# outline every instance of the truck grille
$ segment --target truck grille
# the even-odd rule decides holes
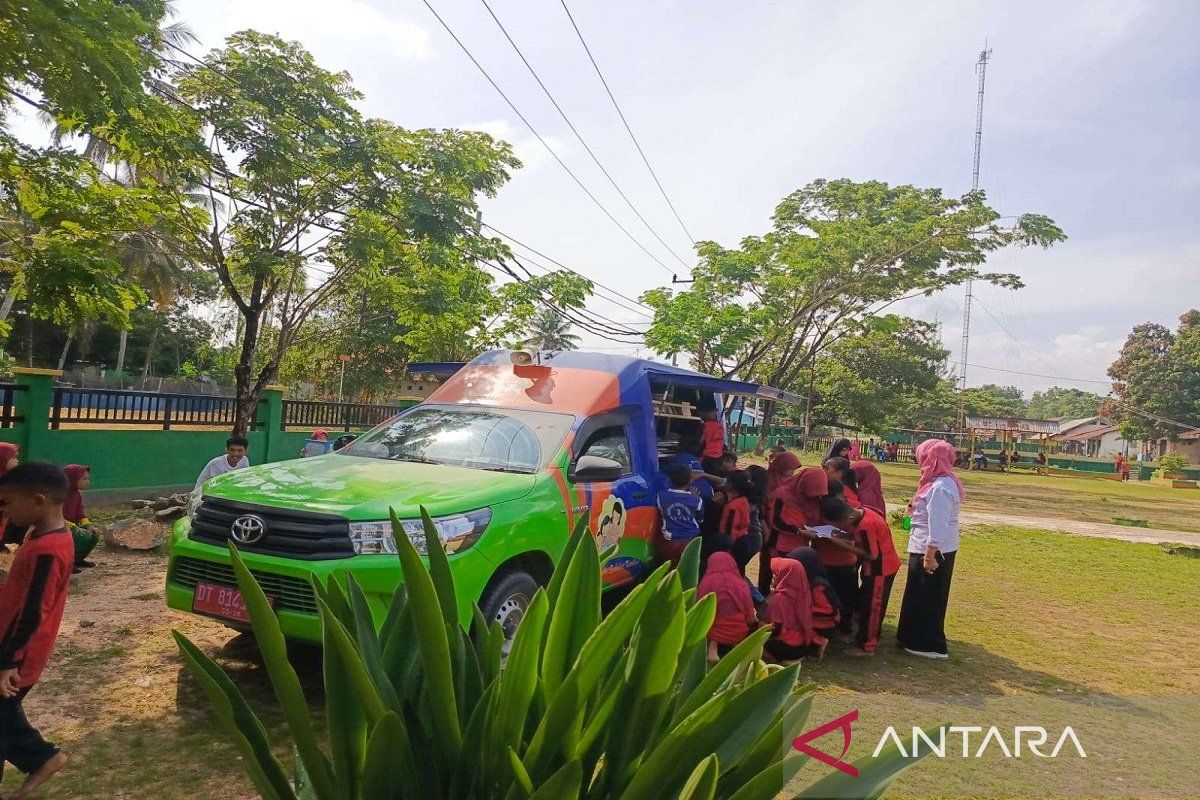
[[[205,496],[193,517],[189,536],[192,540],[224,547],[229,539],[233,522],[240,517],[252,514],[265,522],[266,533],[260,540],[247,544],[234,540],[240,550],[298,559],[315,560],[345,558],[353,556],[354,552],[349,536],[348,520],[339,516],[250,504]]]
[[[318,611],[312,587],[305,579],[251,570],[253,575],[267,596],[275,599],[277,609],[286,609],[316,616]],[[185,557],[179,557],[173,562],[168,581],[190,588],[201,582],[234,588],[238,586],[233,570],[230,565]]]

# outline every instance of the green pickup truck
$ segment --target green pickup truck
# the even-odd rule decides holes
[[[768,387],[709,376],[647,360],[584,352],[537,355],[490,350],[467,364],[441,367],[454,373],[426,400],[365,433],[342,450],[315,457],[272,463],[219,475],[203,485],[201,502],[191,517],[178,521],[172,534],[166,592],[169,608],[217,617],[235,627],[245,626],[246,614],[230,564],[227,544],[233,540],[272,603],[287,636],[319,643],[320,630],[311,578],[352,573],[380,618],[401,577],[388,510],[394,509],[411,541],[424,548],[419,508],[432,515],[453,571],[466,624],[472,602],[512,633],[538,586],[546,583],[577,519],[586,517],[601,549],[617,548],[603,566],[608,588],[640,580],[654,561],[659,524],[656,496],[663,484],[659,461],[673,453],[678,437],[695,431],[702,422],[692,413],[698,406],[721,407],[724,396],[745,395],[795,402],[799,399]]]

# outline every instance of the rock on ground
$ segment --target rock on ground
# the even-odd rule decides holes
[[[155,549],[162,545],[165,540],[165,531],[161,526],[150,520],[136,517],[116,521],[104,531],[103,536],[106,546],[113,547],[123,547],[133,550],[150,550]]]

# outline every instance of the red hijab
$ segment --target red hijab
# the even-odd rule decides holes
[[[310,437],[311,440],[324,441],[328,441],[328,432],[322,428],[315,428]]]
[[[858,486],[857,493],[859,499],[863,506],[874,510],[880,514],[886,516],[886,504],[882,490],[882,482],[881,475],[877,467],[873,462],[861,460],[852,463]]]
[[[748,585],[740,572],[732,555],[726,552],[715,552],[709,556],[705,573],[697,588],[696,598],[699,599],[708,594],[716,594],[717,599],[716,617],[739,616],[754,615],[755,609]]]
[[[807,525],[821,525],[823,520],[820,510],[820,500],[829,494],[828,476],[822,467],[808,467],[793,475],[781,489],[781,496],[788,502],[803,512]]]
[[[7,465],[10,460],[18,455],[19,451],[19,446],[14,444],[6,443],[0,443],[0,477],[7,473],[8,469]]]
[[[790,474],[801,466],[801,461],[795,453],[789,451],[785,451],[774,456],[769,463],[767,469],[767,494],[769,495],[789,478]]]
[[[774,586],[768,600],[768,619],[780,627],[779,638],[786,643],[798,646],[811,642],[814,637],[812,614],[812,600],[810,587],[804,567],[800,562],[789,558],[772,558],[771,564]]]
[[[63,504],[63,516],[68,522],[77,523],[86,517],[82,495],[78,486],[81,480],[88,474],[90,467],[84,465],[71,464],[62,468],[69,481],[69,489]]]
[[[960,500],[965,498],[965,491],[961,482],[955,473],[953,467],[955,456],[955,450],[949,442],[939,439],[928,439],[916,447],[916,460],[920,468],[920,480],[914,499],[921,497],[929,490],[934,480],[940,477],[950,477],[957,486]]]

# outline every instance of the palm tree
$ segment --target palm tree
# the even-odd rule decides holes
[[[572,350],[577,349],[581,337],[570,333],[571,322],[558,312],[551,309],[544,309],[531,320],[527,338],[522,341],[522,346],[540,350],[553,351]]]
[[[168,310],[185,288],[188,264],[167,246],[166,239],[152,229],[124,234],[118,242],[120,261],[124,264],[127,280],[142,287],[161,314]],[[172,48],[198,43],[198,39],[186,23],[174,22],[160,27],[155,37],[141,44],[154,48],[164,63],[173,64]],[[111,179],[128,186],[144,185],[148,178],[161,186],[171,179],[162,169],[150,169],[126,162],[115,162],[115,173]],[[114,149],[106,140],[89,133],[81,154],[102,168],[113,161]],[[147,80],[147,89],[151,94],[168,99],[173,99],[172,86],[159,74],[151,74]],[[43,112],[40,116],[51,128],[52,141],[58,145],[70,132],[61,123]],[[119,376],[123,372],[129,331],[125,329],[120,331],[116,371]],[[142,376],[148,373],[161,325],[152,332]],[[190,202],[197,205],[208,205],[208,197],[189,189],[183,193]],[[15,280],[0,312],[0,322],[4,319],[18,288]],[[163,20],[176,16],[172,2],[166,2]]]

